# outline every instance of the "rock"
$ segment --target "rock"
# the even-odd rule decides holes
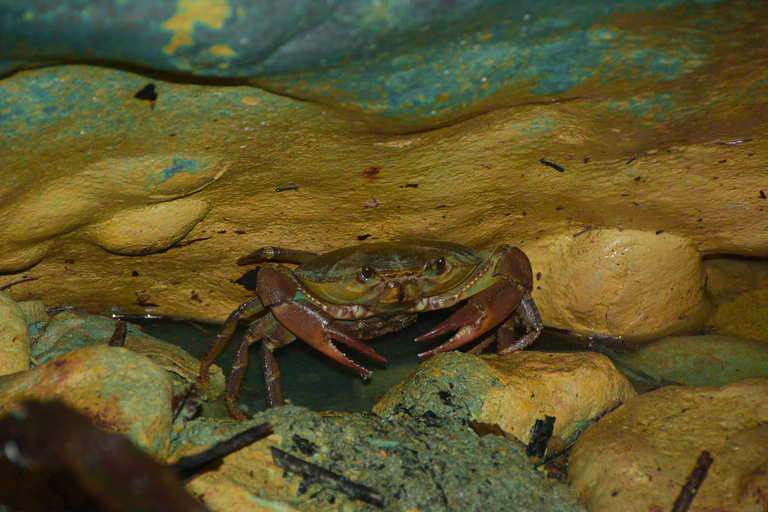
[[[670,510],[694,466],[700,453],[706,449],[715,459],[689,510],[695,512],[722,510],[733,512],[767,510],[768,501],[768,378],[743,380],[723,387],[667,387],[637,397],[587,429],[574,446],[569,460],[570,480],[590,512]]]
[[[220,466],[194,479],[186,488],[204,499],[205,504],[213,511],[254,510],[354,511],[371,510],[371,506],[351,498],[326,483],[318,483],[281,469],[272,460],[271,447],[276,447],[294,456],[373,489],[383,497],[383,510],[464,511],[584,511],[571,489],[536,472],[517,443],[495,436],[479,437],[460,420],[439,417],[434,414],[404,415],[392,422],[369,414],[319,414],[300,407],[284,406],[257,414],[251,421],[239,424],[228,420],[192,420],[181,433],[171,458],[196,452],[216,441],[263,422],[273,425],[274,434],[225,458]]]
[[[32,345],[32,353],[37,361],[42,363],[74,349],[97,344],[106,345],[115,330],[116,320],[102,316],[89,314],[77,310],[60,312],[51,318],[46,325],[43,333],[36,336]],[[158,340],[141,332],[136,326],[128,324],[124,348],[146,356],[159,366],[186,382],[198,382],[200,361],[178,346]],[[209,370],[209,386],[205,391],[207,400],[216,399],[224,393],[225,381],[221,368],[214,364]]]
[[[700,253],[688,239],[669,234],[643,231],[606,229],[587,231],[576,236],[544,237],[528,250],[529,258],[538,262],[534,296],[541,313],[548,325],[576,331],[624,338],[628,342],[650,341],[669,334],[686,330],[704,323],[711,308],[706,295],[706,276]]]
[[[122,433],[147,452],[163,460],[168,454],[173,416],[172,411],[172,380],[169,374],[143,356],[124,348],[92,346],[73,350],[52,359],[29,371],[6,377],[0,382],[0,414],[8,412],[14,404],[25,399],[47,400],[57,398],[91,418],[96,425],[106,431]]]
[[[530,431],[537,419],[544,420],[546,415],[556,417],[553,435],[566,438],[586,425],[618,400],[626,402],[636,395],[631,385],[606,357],[595,353],[563,353],[553,354],[531,351],[523,351],[505,356],[475,356],[459,352],[440,354],[421,364],[416,373],[390,390],[374,408],[374,412],[386,418],[395,417],[403,411],[425,413],[430,411],[439,415],[451,415],[481,423],[495,425],[526,444],[530,439]]]
[[[615,361],[637,386],[647,386],[673,384],[692,386],[720,386],[747,378],[768,377],[768,344],[759,341],[739,339],[734,337],[713,335],[667,337],[645,346],[635,352],[617,355]]]
[[[30,339],[29,332],[23,311],[15,301],[5,293],[0,290],[0,376],[28,370],[30,366]]]
[[[110,252],[130,255],[145,254],[164,250],[184,238],[192,229],[208,213],[209,207],[208,203],[192,198],[183,198],[147,206],[140,206],[132,209],[121,211],[108,220],[94,224],[83,230],[83,234],[95,244]]]
[[[717,308],[707,323],[707,328],[712,329],[721,334],[743,339],[752,339],[768,343],[768,259],[732,258],[717,258],[705,262],[708,276],[707,288]]]
[[[31,7],[13,8],[0,21],[0,60],[0,161],[5,179],[0,191],[0,287],[28,271],[40,278],[14,287],[14,296],[102,311],[166,314],[221,321],[251,294],[236,282],[244,271],[234,261],[260,247],[274,245],[320,252],[366,242],[439,238],[483,249],[509,243],[531,253],[544,320],[566,329],[646,338],[667,335],[694,322],[702,299],[699,256],[722,254],[768,257],[765,221],[768,144],[764,66],[768,28],[759,24],[744,31],[743,6],[732,2],[698,2],[682,16],[673,3],[630,0],[597,9],[587,1],[561,3],[544,14],[521,12],[519,3],[494,0],[409,2],[358,1],[354,4],[295,0],[296,10],[271,9],[272,0],[235,4],[222,0],[169,2],[146,9],[147,0],[102,0],[91,10],[43,0]],[[151,82],[158,97],[150,101],[135,96]],[[69,65],[84,60],[121,66]]]
[[[220,321],[253,294],[235,282],[245,272],[234,260],[260,247],[272,245],[322,252],[359,243],[437,237],[483,250],[505,243],[519,246],[530,254],[535,274],[542,273],[533,293],[546,322],[573,330],[653,337],[688,326],[674,315],[692,317],[702,302],[699,256],[720,253],[768,255],[761,198],[753,183],[766,171],[758,163],[768,147],[766,138],[731,146],[713,143],[742,138],[734,126],[763,127],[766,118],[744,113],[735,122],[730,110],[722,124],[716,107],[707,108],[697,127],[711,122],[712,131],[667,151],[664,141],[687,136],[663,124],[648,132],[630,112],[592,100],[573,100],[567,106],[539,101],[451,122],[436,130],[395,134],[376,133],[334,109],[245,86],[220,87],[155,81],[160,94],[154,110],[131,96],[148,82],[145,76],[93,66],[59,66],[19,72],[0,81],[0,97],[10,111],[18,105],[34,105],[3,117],[3,172],[25,194],[10,194],[0,209],[0,257],[0,287],[28,271],[42,278],[13,287],[14,298],[44,298],[50,304],[75,304],[88,310],[177,315]],[[722,85],[727,90],[763,90],[762,76]],[[41,132],[61,135],[29,155],[28,142]],[[567,169],[562,173],[541,163],[543,149]],[[610,264],[621,259],[632,265],[629,273]],[[568,292],[575,285],[583,305]],[[287,185],[299,185],[298,190],[275,191]],[[687,186],[676,175],[685,168]],[[599,98],[611,97],[615,91],[600,91]],[[478,199],[494,208],[477,208]],[[658,274],[664,283],[647,283]],[[730,63],[733,50],[718,65]],[[66,97],[67,116],[59,114]],[[123,254],[146,253],[141,259]]]

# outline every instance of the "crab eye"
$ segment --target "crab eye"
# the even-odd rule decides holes
[[[358,278],[361,282],[365,282],[374,276],[375,272],[375,270],[371,267],[367,265],[362,267],[358,276]]]
[[[424,270],[434,271],[438,276],[444,274],[447,268],[447,262],[445,257],[442,256],[428,262]]]

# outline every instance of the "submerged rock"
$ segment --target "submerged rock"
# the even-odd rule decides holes
[[[0,381],[0,414],[5,414],[18,402],[28,399],[42,400],[59,399],[92,419],[95,425],[106,431],[121,433],[128,437],[133,443],[161,459],[167,456],[171,436],[173,387],[170,375],[145,357],[123,348],[100,346],[91,346],[69,351],[29,371],[8,376]]]
[[[374,408],[374,412],[389,419],[405,411],[420,413],[431,411],[440,415],[450,415],[496,426],[525,443],[529,442],[532,428],[537,419],[544,420],[546,415],[555,417],[553,435],[566,438],[588,424],[618,400],[625,402],[635,396],[635,391],[627,380],[613,365],[607,357],[594,353],[550,353],[525,351],[503,356],[475,356],[458,352],[441,354],[422,364],[414,375],[392,388]]]
[[[616,360],[622,369],[637,386],[658,386],[666,384],[673,384],[695,386],[720,386],[747,378],[768,377],[768,343],[728,336],[710,335],[667,337],[645,346],[636,352],[618,355]]]
[[[571,482],[591,512],[670,510],[702,451],[707,450],[715,460],[688,510],[694,512],[725,510],[731,512],[768,510],[768,379],[748,379],[719,388],[709,387],[690,388],[671,386],[639,396],[590,427],[575,443],[569,462]]]
[[[294,456],[373,489],[384,499],[384,510],[541,511],[584,511],[573,491],[564,485],[546,478],[532,468],[522,450],[516,443],[497,436],[478,437],[462,420],[442,418],[433,413],[405,415],[391,422],[370,414],[319,414],[300,407],[284,406],[257,414],[251,422],[237,424],[229,420],[198,420],[188,423],[175,446],[172,458],[199,451],[205,446],[259,423],[268,422],[273,425],[273,435],[225,458],[221,466],[198,477],[189,484],[188,489],[204,499],[206,506],[215,511],[250,510],[346,510],[371,510],[370,505],[354,500],[326,483],[319,483],[283,470],[272,460],[271,447],[276,447]]]

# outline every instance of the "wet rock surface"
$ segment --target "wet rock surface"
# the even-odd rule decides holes
[[[174,457],[196,451],[203,446],[262,422],[272,423],[274,435],[227,457],[219,467],[191,482],[188,489],[199,496],[211,510],[271,510],[288,508],[298,510],[374,510],[371,505],[354,500],[330,486],[284,471],[273,462],[270,448],[274,447],[373,489],[384,497],[384,510],[474,510],[583,511],[575,493],[567,487],[536,472],[519,446],[515,443],[498,436],[479,437],[463,420],[441,417],[429,411],[413,415],[403,415],[396,420],[387,420],[372,414],[319,414],[303,408],[285,406],[258,414],[249,422],[238,424],[228,420],[197,420],[189,423],[174,446]]]
[[[535,422],[548,416],[555,417],[554,435],[566,438],[582,428],[618,401],[626,402],[636,395],[633,387],[605,356],[593,353],[565,353],[551,354],[540,352],[524,351],[504,356],[475,356],[458,352],[452,352],[436,356],[421,365],[415,374],[390,390],[374,408],[374,412],[385,417],[395,417],[407,411],[411,414],[422,414],[432,411],[438,414],[456,417],[497,426],[527,445]]]
[[[729,336],[713,335],[667,337],[644,346],[636,352],[612,355],[618,366],[638,388],[656,388],[671,384],[691,386],[721,386],[744,379],[768,376],[768,343]]]
[[[0,376],[29,369],[30,363],[30,341],[27,323],[22,310],[11,297],[0,290],[0,328]]]
[[[577,441],[571,454],[569,468],[571,482],[591,512],[670,510],[702,451],[707,450],[715,460],[689,508],[690,512],[725,510],[734,512],[767,510],[768,501],[768,378],[745,380],[722,387],[698,387],[690,388],[671,386],[639,396],[590,427]]]
[[[26,399],[48,400],[59,399],[91,418],[96,425],[108,431],[123,433],[138,446],[161,459],[167,456],[171,436],[173,387],[170,375],[145,357],[123,348],[100,346],[92,346],[70,351],[28,371],[5,377],[0,383],[0,414],[7,413],[14,404]]]

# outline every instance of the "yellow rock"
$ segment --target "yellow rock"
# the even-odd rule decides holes
[[[563,328],[646,339],[693,325],[704,306],[700,257],[713,254],[768,255],[765,203],[759,185],[768,151],[764,119],[756,116],[734,121],[731,112],[712,111],[697,118],[696,132],[680,133],[679,122],[660,124],[653,129],[613,113],[605,101],[575,98],[565,103],[531,103],[502,108],[434,129],[408,134],[379,133],[371,126],[328,107],[273,94],[254,87],[222,87],[154,81],[160,94],[153,108],[126,93],[144,87],[147,77],[89,65],[21,71],[0,81],[0,92],[12,101],[33,87],[48,87],[62,97],[87,98],[77,115],[36,117],[21,124],[0,151],[5,186],[0,189],[0,259],[0,286],[16,281],[22,271],[39,279],[12,287],[16,299],[44,299],[48,305],[77,305],[89,310],[179,315],[220,321],[252,295],[235,282],[245,270],[234,265],[237,258],[267,244],[321,252],[358,243],[417,238],[445,239],[483,250],[506,242],[530,253],[535,273],[543,273],[533,297],[542,305],[543,322]],[[172,30],[177,36],[186,30],[183,22]],[[561,167],[563,172],[542,163],[542,158]],[[46,144],[29,146],[39,136]]]
[[[10,298],[6,293],[0,291],[0,376],[28,370],[30,366],[30,337],[24,313],[17,303]]]
[[[624,403],[636,395],[633,387],[605,356],[595,353],[560,353],[554,354],[532,351],[524,351],[504,356],[477,356],[456,352],[438,355],[421,365],[415,374],[390,390],[374,408],[374,412],[385,417],[392,416],[405,409],[429,410],[439,414],[461,414],[474,421],[497,426],[526,444],[530,441],[530,431],[537,419],[544,420],[545,415],[556,417],[553,435],[566,438],[587,424],[619,399]]]
[[[667,387],[639,396],[590,427],[576,442],[569,459],[569,474],[571,482],[590,512],[670,510],[702,451],[707,450],[715,460],[688,510],[695,512],[726,510],[735,512],[765,510],[767,506],[768,472],[768,378],[745,380],[722,387]]]
[[[706,293],[707,276],[701,261],[701,255],[688,239],[665,233],[612,229],[608,230],[590,230],[579,234],[543,238],[527,251],[538,271],[533,295],[542,316],[548,325],[589,333],[598,333],[633,340],[647,341],[703,323],[711,309]]]
[[[173,416],[172,411],[172,380],[168,374],[148,359],[127,349],[103,346],[91,346],[72,351],[55,358],[29,371],[7,376],[0,381],[0,414],[8,412],[15,403],[27,399],[49,400],[59,399],[93,419],[96,425],[106,431],[122,433],[137,445],[158,458],[164,459],[168,454]]]

